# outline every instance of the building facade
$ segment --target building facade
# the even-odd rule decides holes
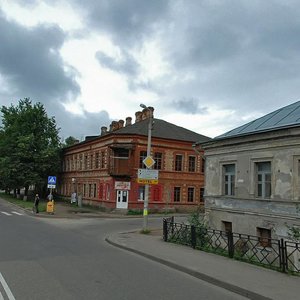
[[[280,109],[245,125],[235,129],[208,142],[203,145],[206,161],[205,208],[207,219],[211,227],[217,229],[249,234],[269,238],[279,238],[289,236],[290,228],[298,228],[300,224],[300,102],[295,103]]]
[[[149,121],[153,121],[152,128],[151,156],[155,162],[153,169],[158,170],[159,175],[158,184],[150,185],[149,195],[149,210],[163,210],[167,209],[184,210],[193,209],[203,201],[204,185],[204,173],[203,152],[200,147],[193,148],[193,144],[200,139],[204,142],[209,140],[209,138],[159,119],[152,118],[153,108],[136,113],[136,119],[133,125],[130,117],[126,118],[126,123],[122,120],[111,123],[109,130],[105,127],[101,127],[101,135],[94,137],[88,137],[85,141],[64,149],[62,170],[58,192],[61,196],[70,197],[74,192],[83,199],[83,203],[95,206],[111,209],[142,209],[145,196],[145,185],[138,183],[138,170],[146,168],[143,162],[147,155],[147,142]]]

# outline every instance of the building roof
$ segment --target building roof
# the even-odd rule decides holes
[[[195,143],[196,141],[201,142],[208,142],[211,138],[197,133],[176,125],[163,120],[154,118],[153,120],[152,133],[152,137],[167,139],[171,139],[175,140],[186,141]],[[119,129],[109,133],[119,135],[128,134],[141,135],[148,136],[148,129],[149,119],[145,119],[128,126]]]
[[[253,134],[262,132],[271,131],[284,128],[300,126],[300,101],[299,101],[281,108],[264,116],[250,122],[216,137],[215,140],[220,139],[228,138]]]

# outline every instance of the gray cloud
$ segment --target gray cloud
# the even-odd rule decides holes
[[[128,53],[124,51],[123,51],[122,55],[122,59],[119,61],[114,58],[107,55],[103,52],[99,50],[96,54],[96,57],[100,64],[105,67],[123,74],[133,77],[137,76],[139,69],[139,65],[135,59]]]
[[[112,38],[121,51],[122,60],[118,60],[100,51],[95,55],[101,65],[124,75],[130,90],[140,89],[152,91],[156,94],[163,106],[186,113],[206,113],[206,108],[213,106],[236,111],[233,119],[243,123],[242,117],[252,112],[267,112],[299,99],[300,73],[300,60],[298,55],[300,46],[300,8],[297,1],[260,1],[256,0],[226,1],[191,1],[177,0],[167,1],[155,0],[151,1],[129,0],[89,0],[83,1],[73,0],[72,4],[79,13],[83,14],[86,25],[86,32],[98,31]],[[33,97],[40,101],[63,100],[66,95],[71,94],[76,98],[80,91],[74,79],[76,70],[69,69],[67,74],[58,51],[67,36],[56,26],[39,26],[30,30],[9,22],[0,16],[0,39],[7,44],[1,43],[0,52],[0,74],[11,87],[7,90],[0,90],[1,102],[4,94],[11,98]],[[162,77],[137,81],[140,74],[139,62],[130,55],[132,48],[136,51],[153,38],[157,39],[165,61],[171,66],[171,72]],[[109,119],[105,112],[94,117],[84,114],[88,123],[90,119],[99,126]],[[69,115],[67,123],[70,129],[77,123],[81,126],[90,126]],[[24,2],[34,6],[34,0]],[[63,115],[63,110],[58,113]]]
[[[89,0],[85,1],[77,0],[75,2],[80,6],[87,11],[87,15],[86,22],[94,29],[110,34],[116,44],[131,47],[142,42],[145,38],[149,38],[158,28],[156,25],[161,22],[167,13],[172,2],[168,0],[161,1],[161,0],[142,1],[138,0],[128,0],[124,1],[120,0],[100,1],[96,0]]]
[[[177,110],[182,113],[193,114],[206,114],[208,110],[207,107],[200,107],[200,103],[199,99],[193,98],[187,98],[183,97],[182,99],[172,101],[170,106],[174,109]]]
[[[7,21],[4,17],[0,15],[0,38],[1,42],[0,53],[0,74],[6,78],[11,86],[15,91],[14,95],[18,98],[30,97],[38,99],[41,101],[54,101],[58,99],[63,99],[68,95],[78,96],[80,89],[74,79],[74,71],[70,67],[68,71],[64,71],[64,63],[58,51],[64,42],[65,35],[59,27],[55,26],[41,26],[30,29],[21,26],[15,23]]]
[[[95,135],[99,135],[101,131],[101,126],[109,126],[111,119],[106,111],[102,111],[95,113],[84,111],[82,115],[77,115],[72,113],[66,112],[62,106],[60,106],[55,110],[49,110],[49,114],[53,113],[57,122],[57,124],[61,127],[60,132],[60,136],[64,139],[70,136],[74,136],[80,140],[84,140],[85,136]]]
[[[75,100],[80,92],[80,88],[74,79],[78,72],[70,66],[66,65],[59,53],[59,50],[68,36],[58,26],[49,24],[44,24],[31,28],[24,27],[12,21],[8,21],[0,11],[0,38],[1,42],[0,53],[0,80],[6,84],[0,86],[0,104],[5,106],[16,105],[19,99],[30,97],[33,102],[41,102],[45,107],[49,116],[54,116],[60,131],[60,135],[64,138],[72,135],[80,139],[87,135],[95,135],[100,134],[100,127],[104,125],[109,125],[110,121],[109,114],[105,111],[93,113],[82,110],[82,115],[77,115],[67,112],[61,103],[70,101],[70,98]],[[35,1],[29,2],[25,1],[27,5],[33,6]]]

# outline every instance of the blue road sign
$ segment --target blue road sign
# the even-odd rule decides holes
[[[48,176],[48,184],[52,185],[56,185],[56,176]]]

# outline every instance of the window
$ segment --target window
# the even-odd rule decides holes
[[[175,158],[175,171],[182,171],[183,156],[181,155],[176,155]]]
[[[138,191],[138,201],[144,201],[145,199],[145,186],[139,186]]]
[[[223,165],[224,173],[224,194],[230,196],[234,195],[235,193],[235,165],[233,164]]]
[[[89,191],[88,196],[91,197],[92,195],[92,184],[89,184]]]
[[[144,165],[143,161],[147,156],[147,152],[145,151],[140,151],[139,166],[139,168],[146,168],[145,163]]]
[[[180,202],[181,194],[181,188],[179,187],[174,187],[174,192],[173,201],[176,202]]]
[[[82,170],[83,164],[83,155],[82,154],[80,155],[79,164],[80,170]]]
[[[204,203],[204,190],[205,192],[204,188],[200,188],[200,203]]]
[[[84,184],[83,187],[83,195],[85,198],[86,194],[86,184]]]
[[[154,156],[155,163],[154,165],[154,169],[161,170],[162,168],[162,153],[156,152]]]
[[[232,222],[224,221],[222,221],[222,225],[224,226],[222,226],[224,231],[227,232],[232,232]]]
[[[262,228],[257,227],[257,234],[259,238],[259,240],[260,246],[265,247],[271,247],[271,231],[270,229]]]
[[[196,157],[194,156],[189,156],[189,172],[195,172],[196,168]]]
[[[101,167],[102,169],[105,168],[105,153],[103,150],[101,153]]]
[[[98,185],[94,184],[93,195],[94,198],[96,198],[97,186]]]
[[[202,157],[201,164],[201,172],[204,173],[205,171],[205,161]]]
[[[85,155],[84,158],[84,170],[88,169],[87,168],[88,160],[88,155]]]
[[[99,167],[99,152],[97,152],[95,158],[95,168],[98,169]]]
[[[256,162],[257,180],[257,197],[264,198],[270,198],[271,194],[271,163],[269,162],[258,162],[257,164]]]
[[[90,157],[90,169],[93,169],[93,154],[91,154]]]
[[[193,202],[194,200],[194,188],[193,187],[189,187],[188,190],[188,197],[187,201],[189,202]]]

